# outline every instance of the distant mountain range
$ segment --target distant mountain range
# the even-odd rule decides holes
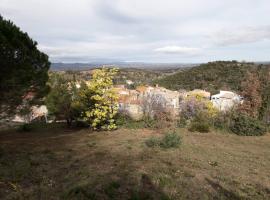
[[[152,63],[132,62],[120,62],[108,63],[96,62],[90,63],[52,63],[50,69],[54,71],[60,71],[73,70],[80,71],[93,69],[102,66],[106,66],[110,67],[115,66],[121,68],[128,68],[147,69],[154,69],[158,70],[163,69],[169,69],[184,68],[196,66],[199,64],[185,63]]]

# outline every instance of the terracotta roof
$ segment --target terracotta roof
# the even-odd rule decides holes
[[[147,89],[147,87],[145,86],[139,86],[135,89],[140,92],[145,92]]]

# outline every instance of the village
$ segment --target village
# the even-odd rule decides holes
[[[152,86],[146,85],[138,86],[134,89],[128,89],[134,82],[130,80],[126,80],[126,84],[114,85],[114,90],[118,96],[118,104],[119,112],[123,113],[129,117],[134,120],[140,120],[144,117],[145,104],[149,104],[153,106],[157,103],[157,106],[162,107],[165,111],[173,116],[177,117],[181,110],[181,102],[185,100],[186,98],[195,97],[203,98],[205,101],[209,101],[218,111],[225,112],[231,109],[235,106],[243,103],[243,97],[234,92],[230,91],[225,91],[221,90],[218,94],[211,95],[211,93],[207,91],[199,89],[196,89],[189,91],[184,90],[174,91],[158,86],[160,85]],[[39,106],[31,106],[31,112],[26,116],[16,115],[12,121],[17,122],[25,122],[43,118],[47,122],[53,122],[47,120],[49,114],[46,105]],[[81,83],[77,82],[75,87],[80,88],[80,84]],[[31,98],[31,94],[27,94],[29,95],[25,98]]]
[[[126,85],[130,85],[132,82],[131,80],[127,80],[125,85],[116,85],[115,87],[117,92],[119,96],[119,111],[124,112],[130,117],[135,120],[140,120],[143,116],[143,108],[146,101],[151,104],[159,103],[159,101],[166,110],[166,111],[174,115],[178,115],[178,114],[181,109],[181,101],[189,97],[198,97],[202,98],[211,102],[216,109],[220,111],[225,112],[229,110],[235,106],[243,102],[243,98],[239,95],[234,92],[230,91],[222,91],[218,94],[211,95],[210,92],[203,90],[199,89],[195,89],[191,91],[182,90],[178,91],[173,91],[157,85],[155,87],[151,86],[139,86],[134,89],[127,89]]]

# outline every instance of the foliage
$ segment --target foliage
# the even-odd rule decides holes
[[[182,140],[180,136],[175,132],[171,132],[171,133],[164,134],[166,135],[162,138],[160,142],[160,146],[163,148],[175,148],[179,147],[180,143],[181,145]]]
[[[171,126],[173,122],[173,118],[171,113],[167,110],[166,105],[166,100],[162,95],[154,94],[149,94],[143,97],[142,102],[141,102],[144,115],[143,120],[145,123],[145,128],[167,128]]]
[[[32,126],[30,124],[26,123],[24,124],[23,124],[18,127],[18,131],[25,132],[30,132],[32,130]]]
[[[240,94],[244,97],[244,101],[242,105],[240,105],[239,110],[240,111],[252,117],[257,118],[259,117],[259,111],[261,107],[262,103],[261,90],[261,85],[258,74],[257,72],[252,72],[254,73],[248,72],[246,76],[246,80],[243,81],[241,85],[242,89],[242,93]]]
[[[145,141],[146,146],[151,147],[158,147],[160,144],[160,138],[157,137],[153,137],[153,136],[149,138]]]
[[[121,114],[122,113],[118,113],[115,118],[116,118],[116,123],[117,127],[121,127],[129,129],[141,129],[146,127],[145,122],[143,120],[137,121],[134,120],[129,117],[129,116]]]
[[[54,115],[58,120],[62,120],[62,119],[66,120],[66,121],[69,127],[71,125],[72,121],[80,117],[81,112],[82,108],[79,98],[78,94],[79,92],[79,88],[77,88],[75,82],[70,82],[67,80],[62,76],[58,74],[55,74],[50,77],[50,81],[49,84],[51,88],[50,92],[46,98],[45,102],[49,112],[49,114]]]
[[[27,33],[22,32],[19,28],[10,21],[5,20],[1,15],[0,18],[0,61],[1,65],[0,70],[0,91],[1,95],[0,100],[0,112],[2,117],[10,115],[17,111],[19,105],[23,106],[24,100],[32,103],[38,104],[44,95],[48,92],[48,88],[46,85],[48,78],[48,71],[50,64],[48,60],[48,56],[37,49],[37,43],[30,38]],[[30,93],[33,97],[29,98]]]
[[[113,78],[118,70],[114,68],[111,69],[107,68],[103,68],[101,69],[96,69],[93,74],[92,79],[88,82],[86,87],[80,92],[80,98],[83,99],[86,110],[84,113],[84,118],[91,124],[92,128],[96,129],[111,130],[117,128],[115,122],[115,116],[118,110],[118,106],[117,101],[118,97],[113,87]]]
[[[229,111],[231,112],[219,112],[213,119],[212,123],[213,127],[220,130],[224,130],[227,131],[231,129],[229,128],[232,121],[232,116],[233,116],[235,111],[233,110]]]
[[[177,90],[184,89],[188,90],[199,89],[204,89],[214,94],[221,90],[232,90],[243,94],[247,99],[246,104],[244,104],[244,110],[250,114],[259,118],[265,122],[270,124],[270,69],[269,64],[260,65],[251,63],[232,61],[219,61],[215,62],[211,62],[187,69],[156,80],[153,82],[170,89]],[[256,106],[253,109],[252,106]]]
[[[181,137],[174,131],[175,132],[166,133],[162,138],[156,137],[151,137],[145,141],[145,144],[149,147],[159,147],[167,149],[168,148],[175,148],[179,147],[182,141]]]
[[[195,121],[192,121],[188,130],[192,132],[197,132],[195,131],[202,133],[206,133],[210,131],[210,127],[209,123],[208,123],[204,121],[199,121],[193,120]]]
[[[182,122],[185,118],[185,120],[191,120],[197,117],[201,117],[198,115],[204,115],[204,118],[211,120],[212,119],[218,114],[218,110],[213,106],[212,102],[207,99],[206,99],[199,95],[193,95],[195,96],[190,96],[186,98],[181,102],[180,111],[180,115]]]
[[[254,63],[241,63],[234,61],[219,61],[215,62],[211,62],[204,64],[191,68],[185,70],[165,77],[157,80],[155,82],[164,87],[174,90],[184,89],[188,90],[199,89],[204,89],[213,93],[217,93],[221,89],[227,90],[228,89],[235,91],[240,91],[241,89],[240,83],[245,79],[245,75],[247,71],[254,67]]]
[[[238,135],[249,136],[260,136],[265,134],[267,130],[266,126],[260,121],[247,115],[243,114],[239,114],[234,116],[232,122],[230,126],[230,130],[234,133]]]

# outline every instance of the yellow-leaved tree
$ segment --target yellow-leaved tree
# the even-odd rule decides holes
[[[118,105],[117,100],[118,100],[118,96],[113,87],[113,79],[119,69],[113,68],[108,68],[102,67],[104,68],[94,70],[91,81],[86,82],[85,88],[81,92],[81,98],[83,99],[85,108],[84,114],[84,118],[88,121],[93,129],[98,130],[96,129],[108,130],[117,129],[114,118],[117,113],[118,109]]]

